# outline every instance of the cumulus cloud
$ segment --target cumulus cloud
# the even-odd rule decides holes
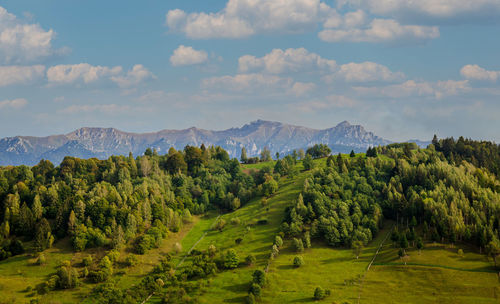
[[[170,57],[170,61],[173,66],[177,66],[194,65],[203,63],[207,61],[208,57],[207,51],[200,50],[196,50],[189,46],[180,45],[174,52],[172,56]]]
[[[324,71],[333,71],[337,66],[335,60],[324,59],[317,54],[310,52],[304,48],[298,48],[296,49],[290,48],[285,50],[279,49],[274,49],[268,54],[260,58],[250,55],[246,55],[239,58],[239,71],[244,73],[257,70],[273,74],[279,74],[287,72],[303,72],[323,70]]]
[[[405,25],[400,24],[398,21],[390,19],[375,19],[366,24],[363,19],[359,19],[353,18],[352,21],[343,20],[339,21],[331,20],[324,23],[329,27],[318,33],[320,39],[327,42],[339,42],[343,41],[354,42],[374,42],[372,43],[399,41],[404,41],[416,43],[438,38],[440,35],[439,28],[435,26]],[[354,27],[347,24],[353,24],[360,27]]]
[[[5,86],[21,84],[27,84],[40,79],[44,77],[45,66],[41,65],[36,65],[32,66],[0,66],[0,87]]]
[[[45,58],[57,54],[63,53],[67,50],[63,49],[57,50],[53,48],[52,43],[55,37],[55,32],[52,30],[45,30],[38,24],[28,24],[21,21],[14,15],[10,13],[4,8],[0,6],[0,60],[5,63],[20,63],[31,62]]]
[[[477,65],[466,65],[460,70],[460,74],[465,78],[471,80],[488,81],[492,82],[496,82],[497,80],[500,76],[500,71],[493,71],[487,70]]]
[[[364,62],[362,63],[349,63],[341,65],[338,71],[331,75],[326,76],[325,79],[328,82],[332,82],[338,79],[343,80],[347,82],[394,82],[403,80],[406,76],[400,72],[393,72],[387,67],[383,65],[377,63],[371,62]]]
[[[329,6],[319,0],[229,0],[223,10],[216,13],[192,13],[188,14],[183,11],[178,9],[169,11],[166,15],[166,23],[171,31],[184,33],[188,37],[194,39],[225,38],[244,38],[259,33],[277,32],[294,33],[314,29],[321,19],[332,10]]]
[[[27,105],[27,100],[23,98],[19,98],[17,99],[0,101],[0,109],[18,109],[22,108]]]
[[[115,76],[111,77],[111,80],[118,84],[120,87],[125,88],[137,85],[142,82],[147,80],[156,78],[156,76],[141,64],[136,64],[138,65],[134,65],[132,69],[128,71],[126,75],[122,76]]]
[[[102,78],[120,74],[122,72],[122,68],[118,66],[112,68],[108,67],[98,66],[93,66],[87,63],[79,63],[81,64],[67,65],[58,65],[51,67],[47,70],[47,76],[49,83],[54,85],[61,84],[70,84],[82,82],[86,84],[95,82]]]
[[[417,82],[413,80],[409,80],[401,84],[398,84],[381,87],[355,87],[354,90],[363,95],[375,97],[387,97],[397,99],[397,98],[420,97],[432,97],[439,99],[449,96],[452,96],[467,92],[471,90],[468,80],[459,81],[451,80],[432,82],[421,81],[423,82]]]
[[[432,18],[435,20],[468,16],[466,18],[486,16],[498,16],[500,13],[500,1],[496,0],[426,0],[411,1],[405,0],[343,0],[342,2],[352,7],[357,7],[367,9],[374,14],[386,16],[393,16],[398,18],[419,17]]]

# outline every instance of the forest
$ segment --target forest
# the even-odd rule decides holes
[[[266,274],[272,262],[288,243],[298,253],[320,242],[332,248],[352,248],[357,258],[365,247],[377,237],[387,221],[396,223],[390,238],[402,259],[409,247],[423,248],[425,243],[435,242],[452,244],[467,243],[493,259],[495,264],[500,253],[500,184],[499,175],[500,149],[498,145],[486,142],[435,138],[425,150],[408,143],[369,148],[366,154],[333,154],[327,145],[316,145],[282,157],[277,153],[273,162],[269,149],[265,149],[260,158],[249,160],[243,150],[241,160],[233,159],[221,147],[187,146],[180,152],[172,148],[164,156],[149,148],[140,156],[114,156],[104,160],[66,157],[58,167],[43,159],[37,166],[0,167],[0,260],[9,260],[18,255],[29,254],[41,268],[46,264],[46,251],[62,239],[69,239],[74,252],[85,252],[93,248],[103,248],[106,254],[99,257],[88,255],[79,266],[66,260],[41,284],[34,288],[32,303],[37,303],[38,297],[55,291],[78,288],[82,283],[93,284],[91,298],[100,303],[138,303],[156,294],[162,303],[197,303],[197,293],[205,279],[229,270],[256,265],[256,254],[242,256],[234,249],[222,250],[213,245],[190,251],[186,266],[178,270],[170,254],[165,255],[155,268],[129,289],[120,288],[113,282],[113,272],[120,263],[130,265],[137,263],[137,256],[159,247],[162,242],[178,232],[195,217],[212,212],[230,215],[251,201],[260,200],[259,208],[270,210],[267,200],[271,199],[285,181],[296,181],[303,176],[298,195],[286,203],[276,235],[270,235],[269,254],[262,265],[253,272],[247,295],[242,300],[248,303],[258,302],[267,287]],[[230,223],[222,218],[215,222],[214,230],[225,231],[228,225],[243,225],[238,218],[232,218]],[[316,300],[332,297],[329,290],[318,287],[313,295]],[[270,225],[264,217],[245,227],[249,233],[255,225]],[[295,256],[293,263],[297,268],[304,264],[302,256]],[[133,253],[120,257],[120,250],[126,247]],[[245,238],[234,238],[237,247]],[[244,167],[253,166],[260,161],[264,162],[260,167]]]

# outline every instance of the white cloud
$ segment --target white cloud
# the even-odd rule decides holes
[[[323,70],[326,71],[333,71],[337,66],[335,60],[329,60],[323,58],[317,54],[310,52],[304,48],[299,48],[295,49],[291,48],[286,50],[278,49],[274,49],[268,54],[260,58],[250,55],[246,55],[239,58],[239,71],[245,73],[250,71],[259,70],[274,74],[279,74],[287,72],[303,72]]]
[[[27,84],[42,78],[44,75],[45,67],[42,65],[36,65],[32,66],[0,66],[0,87],[5,86],[20,84]]]
[[[381,87],[355,87],[354,90],[363,95],[374,97],[387,97],[396,99],[400,98],[417,97],[431,97],[439,99],[449,96],[452,96],[467,92],[471,90],[468,80],[459,81],[451,80],[432,82],[417,82],[413,80],[409,80],[401,84],[398,84]]]
[[[16,16],[10,13],[4,8],[0,6],[0,60],[5,63],[18,63],[31,62],[51,56],[55,54],[66,52],[66,49],[56,50],[52,47],[52,42],[55,37],[55,32],[52,30],[45,31],[39,24],[27,24],[18,19]]]
[[[392,82],[404,80],[405,76],[402,72],[393,72],[387,67],[383,65],[377,63],[371,62],[364,62],[360,63],[350,63],[341,65],[339,71],[334,74],[325,77],[326,82],[331,82],[337,79],[341,79],[347,82]]]
[[[500,76],[500,71],[490,71],[483,68],[477,65],[465,65],[460,71],[461,75],[467,79],[472,80],[477,80],[495,82]]]
[[[141,64],[138,64],[133,66],[132,70],[129,70],[125,76],[114,76],[110,78],[121,87],[124,88],[133,86],[147,80],[156,78],[157,77]]]
[[[187,37],[195,39],[224,38],[244,38],[259,33],[279,32],[294,33],[314,29],[318,22],[327,14],[332,10],[329,6],[319,0],[229,0],[223,10],[216,13],[192,13],[188,14],[183,11],[178,9],[169,11],[166,16],[166,23],[171,31],[184,33]]]
[[[27,100],[22,98],[17,98],[19,99],[8,100],[0,101],[0,109],[10,109],[8,108],[14,109],[18,109],[22,108],[27,105]]]
[[[316,85],[313,83],[295,82],[297,83],[294,83],[290,90],[290,92],[297,96],[302,96],[315,89],[316,89]]]
[[[103,77],[107,77],[120,74],[122,72],[122,68],[118,66],[112,68],[108,67],[98,66],[93,66],[84,62],[79,64],[69,65],[58,65],[51,67],[47,70],[47,77],[50,84],[71,84],[81,82],[87,84],[95,82],[103,78]]]
[[[498,16],[500,12],[500,1],[496,0],[422,0],[415,1],[400,0],[344,0],[342,1],[352,7],[358,7],[366,9],[375,14],[386,16],[394,16],[402,19],[411,16],[416,16],[439,19],[446,19],[461,16],[476,17],[492,15]]]
[[[339,42],[343,41],[354,42],[374,42],[372,43],[399,41],[420,42],[440,37],[439,28],[435,26],[403,25],[395,20],[389,19],[375,19],[365,25],[362,19],[352,19],[355,21],[342,21],[338,22],[338,28],[328,28],[318,33],[319,38],[327,42]],[[337,24],[327,21],[324,25],[332,27]],[[362,27],[354,27],[346,25],[350,22]]]
[[[174,52],[170,59],[171,65],[175,66],[194,65],[203,63],[207,61],[208,57],[207,51],[200,50],[196,50],[188,46],[180,45]]]

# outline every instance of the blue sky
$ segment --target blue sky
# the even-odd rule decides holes
[[[44,135],[66,133],[83,126],[115,127],[125,131],[140,132],[185,128],[193,126],[210,129],[222,129],[242,125],[256,119],[274,120],[317,128],[331,127],[344,120],[363,125],[378,135],[393,140],[430,139],[435,132],[439,136],[461,136],[500,141],[500,0],[428,0],[414,1],[392,0],[354,0],[326,1],[314,0],[130,1],[4,0],[0,5],[0,137],[19,135]]]

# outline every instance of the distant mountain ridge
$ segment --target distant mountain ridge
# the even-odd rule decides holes
[[[179,130],[164,130],[152,133],[130,133],[111,128],[91,128],[85,127],[64,135],[55,135],[44,137],[19,136],[0,139],[0,165],[35,165],[42,159],[47,159],[58,165],[66,155],[82,158],[89,158],[94,157],[103,159],[113,155],[128,155],[129,151],[136,155],[140,155],[148,148],[154,148],[161,154],[166,153],[171,146],[177,149],[182,149],[187,145],[200,146],[203,142],[206,146],[213,145],[218,145],[227,150],[231,157],[240,157],[242,146],[246,148],[248,156],[257,156],[264,147],[268,147],[273,153],[278,152],[283,155],[289,153],[295,149],[306,148],[318,143],[328,144],[332,149],[334,153],[340,152],[345,153],[353,150],[357,152],[365,151],[368,147],[388,144],[392,142],[365,130],[362,125],[352,125],[346,121],[340,123],[334,127],[320,130],[271,121],[257,120],[238,128],[233,128],[220,131],[213,131],[195,128]]]

